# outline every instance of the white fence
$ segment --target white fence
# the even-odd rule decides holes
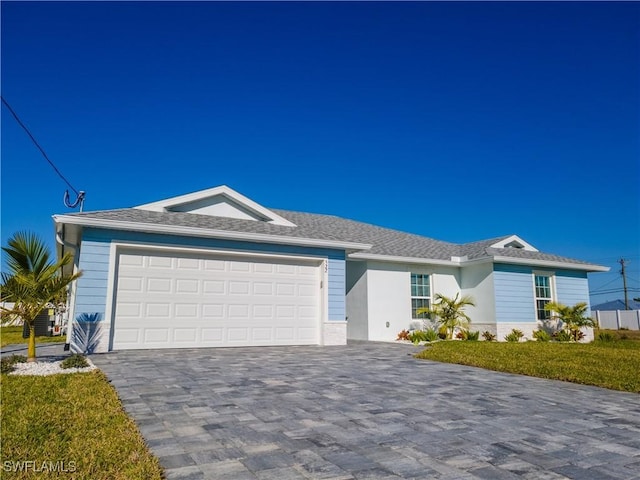
[[[640,330],[640,310],[625,310],[607,311],[601,310],[603,311],[594,311],[594,316],[597,321],[600,328],[607,329],[616,329],[625,328],[631,330]]]

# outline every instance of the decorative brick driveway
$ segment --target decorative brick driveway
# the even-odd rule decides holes
[[[134,351],[95,355],[91,360],[110,377],[129,413],[166,470],[168,479],[397,479],[401,478],[446,479],[640,479],[640,395],[413,359],[410,354],[419,350],[409,345],[355,343],[345,347],[291,347]]]

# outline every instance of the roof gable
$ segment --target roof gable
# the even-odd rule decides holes
[[[177,212],[219,217],[231,218],[264,222],[276,225],[295,227],[296,225],[283,217],[251,200],[227,186],[225,185],[217,187],[133,207],[137,209],[158,212]]]
[[[495,243],[490,246],[490,248],[510,248],[521,249],[525,251],[538,252],[538,250],[530,244],[525,241],[516,235],[512,235],[502,239]]]

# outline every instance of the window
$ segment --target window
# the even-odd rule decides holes
[[[545,310],[545,306],[552,301],[551,275],[534,275],[535,287],[535,296],[537,319],[541,321],[545,321],[551,319],[551,312]]]
[[[426,274],[411,274],[411,297],[412,319],[425,319],[430,317],[425,313],[417,313],[417,309],[428,307],[430,306],[430,277]]]

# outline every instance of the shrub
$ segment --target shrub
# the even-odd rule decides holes
[[[14,364],[10,363],[8,358],[2,358],[0,361],[0,373],[5,374],[9,373],[15,370],[15,368]]]
[[[505,336],[505,340],[508,342],[519,342],[524,336],[523,332],[517,329],[513,329],[510,333]]]
[[[601,342],[610,342],[615,341],[615,337],[612,333],[608,332],[599,332],[597,336],[597,340]]]
[[[422,341],[426,341],[427,340],[423,340],[423,332],[420,330],[416,330],[414,331],[409,333],[408,336],[408,340],[409,340],[415,344],[417,344]]]
[[[562,342],[568,342],[572,340],[572,337],[570,333],[564,330],[559,330],[561,331],[556,332],[553,334],[553,338],[555,341]]]
[[[567,306],[557,302],[550,302],[545,305],[545,310],[551,312],[551,318],[562,321],[563,327],[571,335],[573,340],[577,341],[585,337],[580,329],[584,327],[595,327],[596,323],[594,319],[586,315],[588,308],[587,303],[583,302],[579,302],[573,306]]]
[[[496,335],[489,331],[485,331],[482,333],[482,337],[483,337],[485,341],[495,341],[496,339]]]
[[[471,296],[465,295],[460,298],[460,294],[456,293],[455,297],[451,298],[438,293],[435,296],[435,300],[429,307],[419,308],[415,311],[419,314],[425,313],[439,323],[442,327],[446,327],[447,339],[451,339],[456,328],[465,328],[470,321],[469,317],[464,311],[465,307],[475,305],[474,301]]]
[[[469,341],[478,341],[479,339],[480,332],[478,331],[472,331],[474,332],[469,331],[467,334],[467,336],[466,340]]]
[[[408,339],[414,343],[425,342],[431,342],[436,340],[439,338],[438,334],[435,330],[431,329],[425,330],[417,330],[413,332],[409,333],[409,337]]]
[[[547,331],[543,330],[537,330],[533,332],[533,337],[539,342],[547,342],[551,340],[551,336]]]
[[[570,331],[573,340],[578,341],[582,340],[585,336],[585,334],[579,329],[574,329]]]
[[[410,332],[406,330],[403,329],[402,331],[398,333],[397,340],[410,340]]]
[[[65,369],[74,368],[84,368],[89,366],[88,362],[84,356],[80,354],[72,354],[61,362],[61,368]]]
[[[8,357],[8,360],[13,364],[20,363],[24,363],[27,361],[27,357],[23,355],[19,355],[15,354]]]
[[[448,331],[446,326],[441,326],[439,329],[437,334],[440,339],[447,339]]]
[[[470,331],[463,329],[459,331],[458,331],[456,335],[456,339],[462,340],[466,340]]]
[[[437,331],[433,329],[428,329],[424,331],[424,333],[426,341],[431,342],[438,340],[440,338],[439,335]]]
[[[9,373],[15,370],[15,363],[21,363],[26,362],[27,358],[22,355],[10,355],[12,356],[2,358],[0,361],[0,373]]]

